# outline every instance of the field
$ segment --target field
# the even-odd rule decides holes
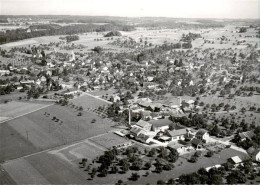
[[[1,137],[0,142],[0,146],[1,150],[0,155],[0,162],[10,159],[12,159],[33,153],[37,151],[37,148],[33,146],[34,145],[27,140],[9,125],[6,123],[1,123],[0,126],[0,133]]]
[[[14,160],[4,164],[3,165],[4,168],[14,180],[16,182],[20,184],[30,184],[34,183],[39,184],[79,184],[86,183],[86,180],[82,177],[77,169],[68,167],[67,163],[52,155],[45,153],[42,153],[30,156],[23,159]]]
[[[31,45],[37,45],[46,43],[46,44],[50,42],[57,42],[61,39],[58,38],[61,36],[45,36],[43,37],[38,37],[30,39],[20,40],[22,41],[13,42],[1,45],[2,48],[9,48],[16,47],[20,46],[19,47]]]
[[[54,105],[38,111],[24,116],[9,122],[9,125],[15,129],[19,133],[26,138],[28,132],[28,140],[34,144],[37,148],[44,149],[55,146],[68,143],[101,134],[110,130],[111,123],[107,121],[100,118],[93,113],[82,111],[83,116],[77,116],[78,112],[74,109],[69,107],[63,107],[58,105]],[[53,116],[60,120],[58,122],[53,120]],[[96,119],[96,123],[91,123],[92,119]],[[51,115],[45,115],[44,116],[45,112]]]
[[[108,103],[104,101],[100,100],[96,98],[94,98],[88,95],[83,95],[77,98],[72,100],[73,104],[77,105],[78,106],[82,106],[84,110],[89,108],[94,109],[99,107],[100,106],[104,106],[108,105]],[[95,92],[94,95],[95,96],[96,96]]]
[[[103,154],[106,149],[107,148],[105,148],[94,143],[87,139],[79,143],[74,144],[58,149],[53,150],[47,153],[52,154],[53,154],[66,161],[71,164],[77,165],[76,164],[83,158],[87,158],[88,160],[92,160],[96,158],[98,156]]]
[[[4,120],[6,120],[1,118],[3,117],[7,119],[10,118],[14,118],[20,116],[21,116],[35,110],[40,109],[46,106],[46,104],[36,103],[19,102],[15,101],[12,101],[5,104],[1,104],[0,109],[0,122]]]
[[[4,150],[0,154],[0,161],[9,160],[43,150],[81,140],[108,132],[112,129],[113,123],[105,119],[102,119],[94,113],[84,110],[82,111],[82,116],[78,116],[78,110],[69,106],[52,105],[42,109],[5,122],[0,124],[1,137],[0,144],[1,150]],[[46,106],[46,104],[33,104],[35,103],[28,104],[28,109],[23,110],[23,106],[27,106],[27,103],[17,102],[13,102],[6,104],[1,109],[6,113],[2,115],[14,116],[18,115],[29,111],[30,107],[32,109],[41,106]],[[97,105],[104,105],[107,103],[89,96],[84,96],[78,98],[81,100],[73,99],[77,101],[73,103],[77,106],[81,106],[76,102],[78,102],[82,104],[85,110],[84,104],[88,107],[92,107],[92,104]],[[14,107],[16,103],[19,107]],[[16,111],[11,111],[12,107]],[[94,123],[93,120],[97,120]]]
[[[97,137],[96,137],[90,140],[108,149],[113,147],[114,146],[121,145],[125,143],[130,142],[128,140],[113,133],[107,133],[107,134]]]

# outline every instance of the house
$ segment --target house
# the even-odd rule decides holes
[[[150,143],[151,139],[152,141],[152,136],[145,132],[141,132],[136,138],[138,140],[144,143]]]
[[[254,132],[252,131],[247,131],[245,132],[239,133],[239,135],[241,139],[241,141],[247,140],[245,139],[252,140],[250,139],[254,136]]]
[[[196,149],[202,149],[203,143],[203,141],[201,139],[193,138],[191,141],[192,146]]]
[[[260,148],[256,149],[254,153],[252,155],[252,159],[255,161],[260,162]]]
[[[149,143],[152,139],[153,136],[147,132],[147,131],[142,128],[138,126],[135,125],[131,127],[130,132],[130,136],[134,137],[135,139],[145,143]]]
[[[143,130],[143,129],[135,125],[131,127],[130,131],[130,135],[132,135],[135,139]]]
[[[153,120],[147,121],[152,124],[152,130],[157,132],[160,131],[164,131],[168,129],[169,129],[169,124],[170,124],[173,122],[168,119],[159,119],[157,120]]]
[[[0,76],[6,75],[10,74],[10,71],[8,70],[0,70]]]
[[[242,161],[239,156],[233,156],[235,157],[231,157],[229,160],[229,161],[234,163],[235,164],[241,163]]]
[[[209,138],[209,135],[207,131],[203,129],[200,129],[196,134],[195,136],[196,138],[204,141],[207,142]]]
[[[179,130],[175,130],[169,131],[171,130],[166,130],[166,135],[170,137],[171,137],[171,141],[185,140],[183,139],[185,139],[185,135],[187,132],[187,130],[185,129],[177,129]]]
[[[120,101],[120,97],[118,95],[114,95],[111,97],[113,101],[114,102]]]
[[[152,127],[152,124],[148,122],[141,120],[139,120],[136,124],[136,126],[138,126],[144,130],[149,131],[151,131]]]
[[[176,142],[171,142],[166,146],[169,148],[171,148],[176,149],[179,154],[183,154],[187,152],[189,152],[195,149],[190,145],[183,145]]]
[[[254,147],[250,147],[247,151],[247,152],[251,157],[254,161],[260,162],[260,148],[256,149]]]

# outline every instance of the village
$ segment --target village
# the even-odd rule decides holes
[[[2,146],[6,153],[0,155],[2,171],[0,177],[11,183],[78,183],[101,184],[105,183],[130,184],[140,183],[163,184],[187,183],[193,178],[195,184],[260,183],[260,141],[260,112],[259,43],[260,26],[253,22],[239,21],[233,23],[228,21],[218,25],[213,20],[214,26],[206,24],[198,28],[193,25],[184,29],[177,29],[143,26],[131,31],[95,31],[71,34],[45,36],[7,43],[0,45],[0,66],[1,128],[11,140],[5,139]],[[25,35],[46,30],[65,26],[50,19],[37,20],[13,19],[8,20],[10,24],[22,23]],[[67,169],[68,177],[64,179],[60,173],[50,177],[46,174],[48,170],[55,171],[51,165],[41,170],[34,163],[44,164],[45,159],[59,163],[59,169]],[[23,169],[23,163],[32,174],[19,174],[16,170]],[[10,147],[10,141],[16,147],[17,153]],[[204,181],[197,179],[206,174]],[[248,172],[242,170],[247,165]],[[36,173],[45,174],[34,177]],[[4,35],[9,31],[2,30]],[[73,170],[64,167],[69,165]]]

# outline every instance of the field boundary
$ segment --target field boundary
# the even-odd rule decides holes
[[[48,107],[54,105],[54,103],[47,105],[34,110],[23,114],[18,116],[14,117],[1,121],[0,120],[0,124],[5,122],[13,120],[26,115],[37,111]]]

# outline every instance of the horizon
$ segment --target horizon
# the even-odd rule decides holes
[[[30,15],[51,15],[84,16],[95,16],[118,17],[139,18],[146,17],[169,18],[204,19],[259,19],[259,9],[260,9],[258,0],[181,0],[154,0],[150,1],[146,0],[126,0],[122,1],[118,0],[97,0],[93,1],[89,0],[77,0],[73,1],[69,0],[41,0],[37,1],[29,0],[0,0],[0,11],[1,15],[17,16]]]

